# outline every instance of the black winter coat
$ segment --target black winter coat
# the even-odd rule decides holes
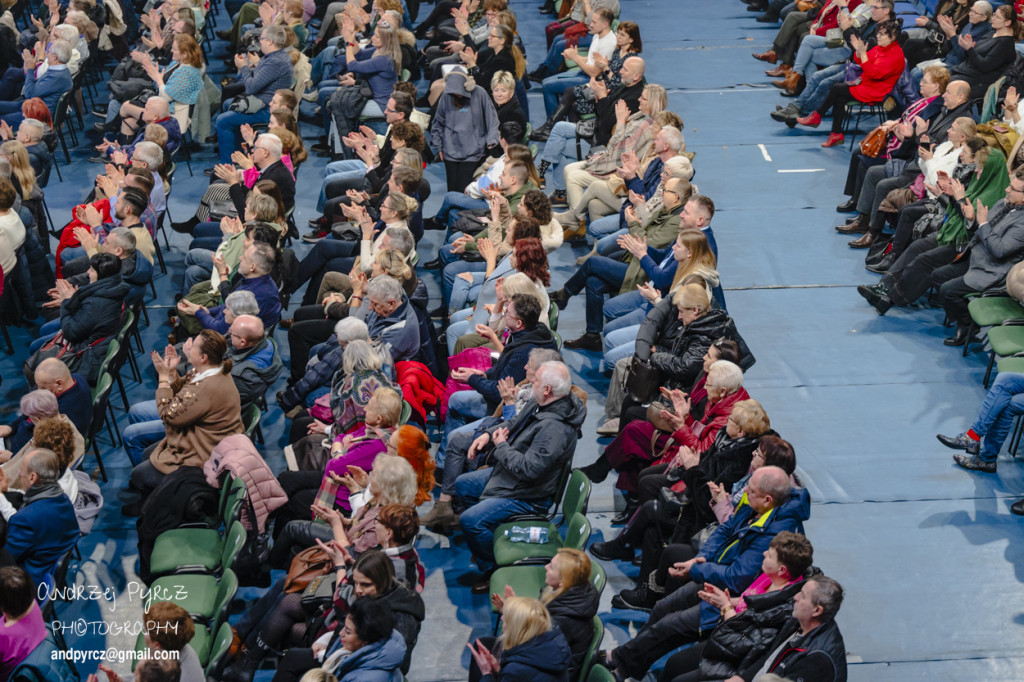
[[[396,582],[395,588],[375,599],[388,605],[394,618],[395,629],[401,634],[406,644],[406,653],[401,666],[402,673],[409,673],[412,653],[417,641],[421,626],[425,616],[425,607],[421,595]]]
[[[712,343],[719,338],[738,339],[738,333],[731,317],[723,310],[711,310],[688,325],[684,325],[678,318],[676,306],[667,297],[651,310],[642,324],[636,340],[636,356],[642,360],[650,359],[651,364],[664,375],[662,385],[668,388],[690,388],[703,367],[703,356]],[[655,353],[650,352],[652,345],[658,349]]]
[[[847,682],[846,652],[844,642],[838,627],[833,619],[816,628],[806,635],[798,637],[771,662],[769,671],[794,682]],[[765,654],[739,674],[749,682],[765,663],[767,656],[800,629],[799,623],[793,617],[785,622],[775,638],[768,645]]]
[[[577,678],[594,634],[593,617],[597,614],[600,595],[592,584],[588,582],[568,589],[546,605],[555,624],[565,637],[572,653],[572,662],[569,675],[573,681]]]
[[[131,288],[122,281],[120,272],[81,287],[61,305],[61,330],[64,338],[75,351],[84,351],[77,371],[85,377],[88,384],[94,387],[110,339],[119,330],[125,310],[125,299]]]
[[[741,613],[717,626],[705,646],[699,668],[699,678],[702,682],[710,680],[723,680],[738,674],[771,651],[767,648],[791,615],[793,606],[792,598],[802,589],[804,582],[800,581],[776,592],[745,597],[747,608]]]

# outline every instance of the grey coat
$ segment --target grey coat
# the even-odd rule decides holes
[[[540,408],[532,398],[511,420],[499,424],[488,431],[492,434],[497,428],[508,427],[511,440],[495,446],[487,458],[493,469],[483,493],[483,497],[511,498],[541,504],[549,503],[557,493],[559,474],[567,462],[572,460],[582,424],[586,415],[586,407],[578,397],[571,393]]]
[[[1004,199],[1000,199],[992,208],[989,214],[989,221],[979,227],[970,243],[970,265],[963,282],[968,286],[981,291],[1002,285],[1011,267],[1024,256],[1024,207],[1008,207]]]
[[[494,106],[484,87],[475,87],[469,94],[469,106],[460,109],[456,107],[452,95],[444,93],[438,101],[437,110],[430,128],[431,145],[437,151],[441,152],[445,161],[481,161],[489,148],[498,144],[498,117]]]

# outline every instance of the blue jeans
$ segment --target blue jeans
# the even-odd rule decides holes
[[[473,262],[461,260],[453,260],[445,265],[442,271],[442,304],[450,312],[460,310],[465,307],[465,302],[468,295],[468,289],[464,289],[460,295],[460,302],[457,306],[451,302],[456,282],[460,279],[458,275],[465,272],[486,273],[486,262]],[[454,258],[450,248],[446,245],[438,252],[442,262],[446,262],[446,258]]]
[[[815,72],[808,76],[805,89],[796,100],[800,113],[809,113],[819,108],[825,101],[834,83],[841,83],[845,77],[845,63],[830,66]]]
[[[549,137],[538,159],[549,162],[549,171],[546,175],[549,185],[552,189],[563,192],[566,188],[563,171],[566,165],[577,161],[575,150],[576,124],[566,121],[560,121],[553,127]]]
[[[201,282],[209,280],[212,274],[213,268],[213,251],[201,248],[192,248],[187,253],[184,262],[185,267],[186,267],[182,292],[187,295],[193,286]]]
[[[64,265],[72,262],[72,261],[87,255],[85,248],[81,247],[66,247],[61,253],[61,260]]]
[[[587,229],[587,234],[598,241],[607,236],[621,231],[620,222],[620,216],[617,214],[602,217],[590,222]]]
[[[465,263],[466,269],[464,273],[468,272],[473,280],[468,282],[462,277],[456,277],[453,284],[449,302],[450,310],[462,310],[467,308],[478,299],[480,290],[486,273],[486,264],[472,263]],[[478,269],[472,266],[484,265]]]
[[[616,258],[624,253],[618,242],[618,238],[628,232],[628,229],[618,229],[600,238],[596,244],[598,253],[603,256]]]
[[[845,45],[837,48],[826,48],[827,39],[823,36],[808,34],[802,39],[792,69],[808,78],[816,71],[813,66],[831,66],[844,61],[850,56],[851,52]]]
[[[459,211],[469,209],[485,209],[489,208],[489,204],[485,201],[481,199],[475,199],[462,192],[446,192],[440,208],[435,216],[437,223],[450,227]]]
[[[454,354],[454,349],[459,337],[473,331],[470,325],[470,320],[475,312],[473,308],[458,310],[451,314],[448,328],[445,332],[446,342],[448,349],[449,356]]]
[[[29,348],[30,355],[43,346],[55,336],[60,330],[60,317],[47,322],[41,326],[38,338],[31,342]]]
[[[971,427],[978,435],[984,438],[979,457],[986,462],[995,462],[1005,440],[1011,430],[1014,419],[1024,413],[1024,374],[1016,373],[1000,373],[985,397],[976,422]]]
[[[618,292],[622,285],[628,268],[628,264],[598,255],[590,257],[563,286],[567,293],[573,296],[586,289],[586,333],[600,333],[603,325],[603,308],[605,294]]]
[[[492,497],[480,499],[494,468],[486,468],[461,475],[455,482],[455,497],[464,510],[459,517],[460,525],[466,536],[466,542],[472,553],[478,560],[478,566],[484,573],[492,568],[494,563],[493,544],[493,532],[502,523],[514,515],[537,512],[541,510],[541,506],[528,502],[514,499]]]
[[[365,178],[367,171],[365,163],[360,160],[355,160],[345,159],[327,164],[322,173],[324,180],[321,186],[316,207],[318,211],[322,212],[324,204],[327,199],[326,193],[328,182],[335,180],[356,180]]]
[[[142,462],[143,454],[146,448],[162,440],[166,434],[164,425],[159,416],[155,399],[132,405],[128,413],[130,424],[121,432],[125,450],[133,466],[137,466]]]
[[[474,390],[462,390],[454,393],[450,396],[442,438],[438,450],[442,462],[444,458],[444,452],[452,433],[457,429],[488,415],[486,402],[482,395]]]
[[[562,53],[566,48],[566,40],[564,35],[559,35],[552,41],[552,45],[545,58],[543,64],[551,74],[558,73],[565,60]],[[593,40],[593,36],[589,33],[580,38],[578,45],[580,47],[589,46]]]
[[[259,111],[251,114],[244,114],[227,110],[231,100],[224,103],[224,112],[217,116],[215,124],[218,142],[219,158],[219,163],[231,163],[231,155],[235,150],[240,149],[240,135],[239,130],[241,125],[246,123],[251,124],[269,123],[270,113],[269,108],[265,107]]]
[[[22,101],[10,101],[8,102],[0,102],[0,119],[8,123],[13,128],[17,128],[24,118],[21,111]]]
[[[550,117],[554,112],[558,105],[562,95],[565,91],[579,85],[583,85],[589,83],[589,78],[578,71],[572,71],[559,74],[545,78],[542,83],[542,88],[545,107],[546,117]]]
[[[642,296],[639,291],[632,291],[612,297],[605,304],[603,310],[604,318],[608,321],[605,326],[606,331],[614,330],[627,324],[620,321],[625,317],[637,322],[629,322],[628,325],[637,324],[642,321],[652,306]]]

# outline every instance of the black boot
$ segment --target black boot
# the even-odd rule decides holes
[[[569,112],[569,107],[563,103],[559,103],[558,107],[539,129],[533,132],[530,136],[530,140],[540,142],[547,141],[552,129],[556,123],[564,119]]]
[[[586,475],[593,483],[600,483],[604,481],[612,470],[613,467],[603,453],[596,461],[589,465],[580,468],[580,471]]]
[[[612,525],[623,525],[629,522],[640,506],[639,497],[635,494],[627,493],[626,498],[626,507],[620,514],[614,517],[611,521]]]
[[[245,650],[241,658],[236,661],[223,671],[221,679],[230,680],[234,682],[251,682],[262,661],[271,650],[269,646],[257,635],[255,644]]]
[[[171,227],[173,231],[186,234],[191,234],[195,228],[200,222],[199,219],[194,216],[185,222],[172,222]]]
[[[551,75],[546,65],[543,64],[532,72],[528,74],[528,80],[535,82],[540,83],[547,77]]]

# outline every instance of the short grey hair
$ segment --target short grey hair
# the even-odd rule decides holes
[[[380,356],[367,340],[357,339],[346,343],[343,353],[342,371],[347,375],[352,375],[355,371],[380,370],[383,366],[383,362]]]
[[[273,271],[276,260],[276,252],[274,248],[268,244],[260,242],[256,242],[249,247],[251,251],[250,261],[256,265],[257,271],[262,275],[267,275]]]
[[[688,181],[692,179],[694,172],[691,161],[685,156],[680,155],[671,158],[664,163],[665,170],[671,178],[675,178],[684,179]]]
[[[66,64],[71,60],[72,54],[72,47],[66,40],[57,40],[52,42],[49,53],[54,55],[60,64]]]
[[[531,350],[528,357],[529,361],[533,363],[534,367],[538,368],[545,363],[550,362],[562,362],[562,355],[555,349],[537,347]]]
[[[48,390],[38,389],[27,393],[20,399],[20,410],[22,414],[30,418],[35,424],[43,419],[50,418],[57,416],[59,411],[58,402],[56,396]]]
[[[408,460],[400,456],[381,454],[374,459],[370,476],[380,494],[380,499],[375,501],[382,506],[390,504],[396,504],[409,506],[413,505],[418,489],[416,474]]]
[[[39,483],[44,485],[55,484],[59,480],[60,474],[60,464],[58,456],[51,450],[43,448],[34,448],[27,453],[28,462],[27,463],[28,470],[36,474],[39,478]]]
[[[339,344],[343,346],[357,340],[370,341],[368,327],[364,320],[353,317],[347,317],[340,320],[335,326],[334,331],[336,337]]]
[[[404,294],[402,287],[398,280],[388,275],[381,275],[367,282],[367,296],[372,297],[380,301],[402,301]]]
[[[278,159],[283,155],[283,144],[281,140],[277,135],[269,133],[265,133],[258,136],[255,144],[259,145],[264,148],[273,156]]]
[[[225,299],[224,306],[236,317],[243,315],[253,315],[258,316],[259,312],[259,305],[252,291],[245,290],[231,292]]]
[[[678,152],[684,148],[684,138],[682,132],[676,128],[671,126],[666,126],[661,129],[659,134],[662,135],[669,148],[676,152]]]
[[[77,43],[80,33],[78,27],[65,23],[64,24],[60,24],[55,27],[55,33],[63,40],[71,44]]]
[[[818,620],[823,621],[833,620],[840,609],[844,596],[844,591],[839,582],[822,574],[808,579],[808,582],[814,582],[815,586],[811,601],[814,606],[821,606],[822,614]]]
[[[402,227],[389,227],[384,231],[388,236],[392,248],[396,250],[408,259],[415,247],[415,239],[409,229]]]
[[[725,388],[729,394],[735,393],[743,384],[743,372],[741,368],[733,362],[725,360],[718,360],[713,363],[708,371],[706,382],[720,388]]]
[[[45,133],[45,124],[37,119],[25,118],[20,125],[26,126],[32,130],[32,138],[37,142],[42,138]]]
[[[572,386],[571,375],[569,369],[563,362],[555,361],[549,361],[542,364],[537,370],[536,375],[541,384],[546,385],[550,387],[553,395],[557,398],[563,397],[569,394]]]
[[[981,14],[982,14],[985,20],[989,20],[994,12],[992,4],[985,0],[978,0],[971,6],[976,10]]]
[[[792,488],[792,483],[789,475],[782,468],[775,466],[762,466],[754,472],[759,478],[757,486],[763,494],[772,497],[773,507],[779,507],[789,499]]]
[[[113,229],[108,233],[107,240],[113,240],[116,245],[122,249],[128,257],[136,253],[137,241],[134,233],[128,228],[121,226]]]
[[[273,24],[263,27],[262,34],[278,48],[283,48],[287,46],[288,42],[288,38],[286,28],[281,25]]]
[[[146,141],[141,141],[134,146],[133,159],[141,161],[146,164],[147,168],[152,172],[158,172],[163,163],[164,157],[164,152],[162,148],[154,142]]]
[[[279,206],[276,199],[269,195],[252,193],[247,200],[249,207],[257,221],[272,223],[278,219]]]

